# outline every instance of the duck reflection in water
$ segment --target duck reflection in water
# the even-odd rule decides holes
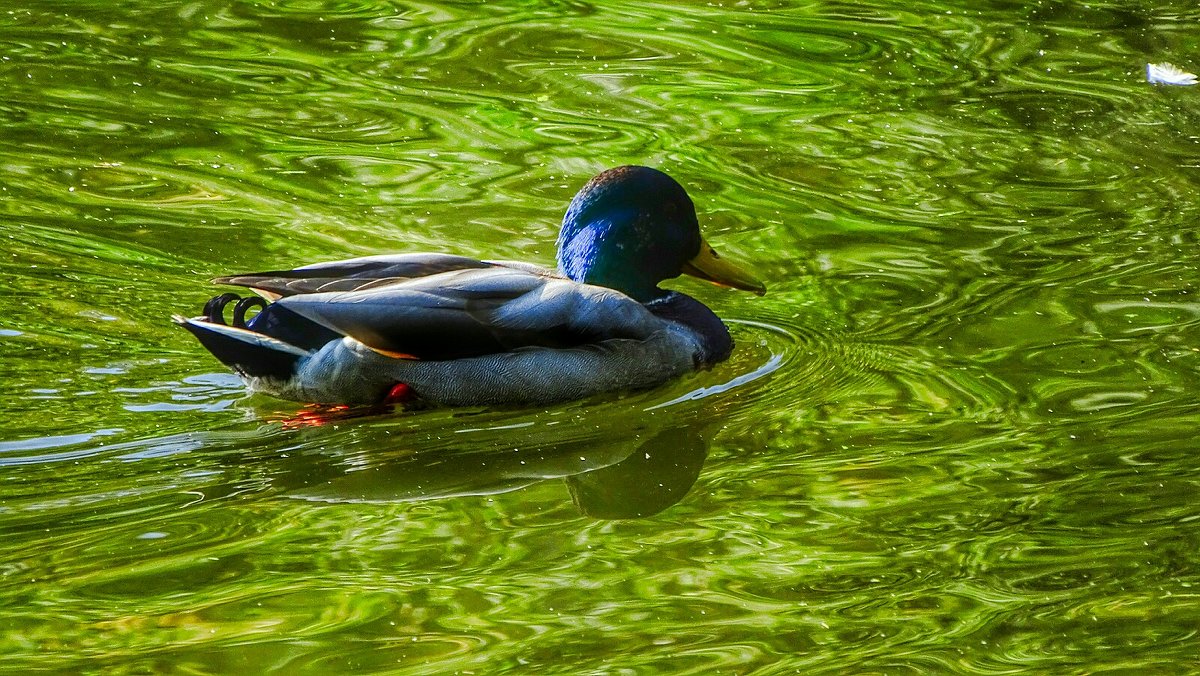
[[[327,502],[411,502],[506,493],[551,480],[563,480],[576,507],[585,515],[599,519],[628,519],[650,517],[681,501],[696,481],[707,455],[707,445],[695,425],[674,425],[603,440],[592,437],[574,440],[541,442],[535,439],[514,446],[506,434],[480,451],[476,442],[468,449],[442,449],[394,457],[374,453],[366,468],[356,465],[348,470],[346,461],[360,458],[339,458],[339,462],[312,462],[312,457],[295,459],[305,463],[286,472],[278,482],[287,494],[300,499]]]

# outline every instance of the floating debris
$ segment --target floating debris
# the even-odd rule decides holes
[[[1158,84],[1181,85],[1193,85],[1197,83],[1197,75],[1187,72],[1169,63],[1147,63],[1146,74],[1148,82]]]

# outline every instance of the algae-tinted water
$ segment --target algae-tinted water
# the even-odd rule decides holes
[[[659,3],[79,2],[0,6],[0,372],[6,389],[0,433],[0,670],[220,673],[838,673],[1195,671],[1200,610],[1198,481],[1200,89],[1146,84],[1145,63],[1165,61],[1200,70],[1200,13],[1189,3],[663,2]],[[623,162],[660,166],[690,189],[710,242],[753,267],[771,289],[763,299],[681,279],[677,284],[728,318],[739,346],[729,363],[657,390],[538,410],[398,412],[305,426],[300,406],[247,395],[169,316],[199,312],[215,275],[381,252],[430,250],[549,263],[564,204],[592,173]]]

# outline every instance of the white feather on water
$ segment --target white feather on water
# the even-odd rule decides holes
[[[1194,85],[1197,81],[1197,75],[1185,71],[1172,64],[1164,62],[1156,64],[1152,63],[1147,64],[1146,75],[1148,82],[1158,84],[1181,85]]]

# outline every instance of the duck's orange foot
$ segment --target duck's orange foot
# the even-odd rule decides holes
[[[280,424],[286,429],[295,429],[320,426],[356,418],[382,414],[392,410],[390,406],[366,406],[352,407],[344,405],[334,405],[312,404],[294,415],[281,419]]]
[[[379,404],[366,406],[357,406],[322,404],[308,404],[303,411],[279,420],[283,427],[289,429],[318,426],[361,417],[384,414],[392,411],[395,404],[417,404],[417,398],[411,387],[404,383],[395,383],[388,391]]]
[[[399,382],[392,387],[384,398],[382,404],[387,405],[405,403],[412,401],[415,396],[410,386],[405,383]]]

